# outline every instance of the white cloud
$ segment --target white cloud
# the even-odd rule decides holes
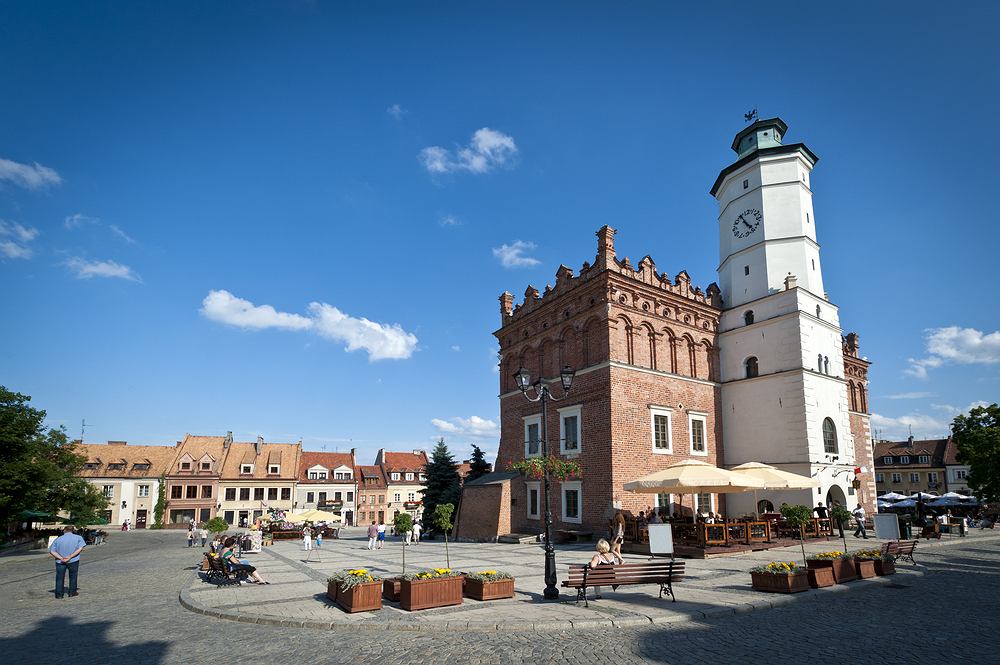
[[[15,222],[7,222],[0,219],[0,236],[7,237],[12,239],[0,242],[0,256],[10,259],[30,259],[33,255],[33,250],[26,245],[34,240],[40,234],[36,228],[24,226]]]
[[[451,350],[455,352],[459,352],[461,351],[461,347],[458,345],[452,345],[451,348]]]
[[[78,213],[71,215],[64,218],[64,227],[71,230],[86,225],[100,224],[100,220],[97,218],[88,216]]]
[[[385,359],[405,359],[410,357],[416,348],[417,338],[397,324],[384,324],[371,321],[365,318],[356,318],[343,313],[336,307],[324,303],[312,302],[308,307],[314,319],[316,330],[322,336],[335,341],[346,342],[348,352],[363,349],[367,351],[370,361]]]
[[[915,438],[922,439],[948,436],[953,418],[958,415],[965,413],[978,406],[987,406],[985,401],[974,401],[964,409],[952,405],[942,404],[932,404],[931,408],[943,412],[943,416],[934,416],[916,412],[897,417],[888,417],[874,412],[871,417],[871,423],[874,429],[878,430],[878,435],[883,439],[903,439],[907,437],[911,429]]]
[[[493,255],[499,259],[502,266],[506,268],[524,267],[528,267],[540,264],[538,259],[525,255],[525,252],[535,249],[536,247],[535,243],[518,240],[509,245],[505,244],[492,250]]]
[[[136,240],[131,237],[124,231],[116,225],[110,225],[108,227],[112,234],[122,240],[128,244],[135,244]]]
[[[25,188],[35,190],[51,185],[58,185],[63,181],[55,170],[36,163],[30,165],[0,158],[0,181],[7,181]]]
[[[430,421],[441,433],[452,434],[476,438],[498,438],[500,433],[499,426],[495,421],[486,419],[474,415],[468,418],[456,417],[447,420],[435,418]]]
[[[454,152],[439,146],[432,146],[425,148],[420,152],[419,159],[427,170],[433,174],[443,174],[463,171],[480,174],[489,172],[499,167],[509,166],[518,152],[514,139],[509,135],[484,127],[475,132],[467,146],[459,147]]]
[[[370,361],[386,359],[408,359],[415,350],[418,341],[415,335],[407,332],[397,324],[385,324],[347,315],[332,305],[316,302],[310,303],[308,316],[277,311],[271,305],[255,305],[224,290],[212,290],[203,300],[201,312],[206,318],[222,323],[248,329],[276,328],[290,330],[310,330],[327,339],[344,343],[347,351],[366,350]]]
[[[224,290],[212,290],[203,300],[201,312],[206,318],[229,325],[250,329],[276,328],[294,330],[309,329],[314,323],[308,318],[297,314],[279,312],[269,305],[258,306],[247,300],[239,298]]]
[[[78,279],[90,279],[95,277],[106,278],[117,278],[142,283],[142,278],[129,267],[111,260],[104,261],[88,260],[77,257],[72,257],[65,262],[66,266],[73,272]]]
[[[925,341],[928,357],[920,359],[908,359],[910,366],[904,373],[914,377],[923,379],[928,377],[928,368],[937,368],[947,363],[964,364],[991,364],[1000,363],[1000,331],[985,333],[973,328],[960,328],[956,326],[928,329],[925,332]]]
[[[399,103],[394,103],[386,109],[387,114],[388,114],[395,119],[399,120],[409,112],[398,104]]]
[[[908,392],[904,393],[899,393],[885,396],[886,399],[894,400],[911,399],[920,399],[932,396],[932,393],[928,392]]]
[[[451,227],[458,226],[462,225],[462,221],[458,218],[452,215],[447,215],[440,218],[439,224],[444,227]]]

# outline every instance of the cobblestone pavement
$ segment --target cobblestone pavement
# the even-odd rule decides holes
[[[178,591],[190,585],[197,553],[183,546],[184,534],[176,532],[137,532],[114,535],[108,544],[87,550],[81,569],[80,597],[53,599],[53,565],[45,554],[0,557],[0,663],[58,663],[70,658],[94,663],[214,663],[223,658],[269,663],[410,663],[635,662],[713,664],[734,662],[819,663],[1000,663],[995,634],[1000,588],[1000,539],[990,536],[953,541],[939,547],[918,546],[918,566],[901,565],[899,574],[882,584],[851,583],[849,592],[798,595],[776,608],[667,624],[550,631],[446,631],[418,632],[346,629],[318,630],[240,623],[191,613],[178,604]],[[244,587],[247,592],[270,587]]]

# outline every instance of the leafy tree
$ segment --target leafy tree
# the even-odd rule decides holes
[[[782,515],[789,525],[798,528],[800,537],[800,546],[802,550],[803,561],[803,565],[808,567],[804,545],[804,526],[809,522],[812,517],[812,510],[806,506],[800,505],[793,505],[783,504],[780,509]]]
[[[154,523],[151,529],[162,529],[166,503],[165,476],[161,475],[159,479],[158,493],[157,500],[154,506]]]
[[[1000,501],[1000,407],[996,402],[988,406],[980,406],[972,409],[968,415],[958,415],[952,423],[952,434],[957,446],[957,458],[958,462],[969,466],[968,485],[975,495],[987,502]]]
[[[447,568],[451,569],[450,560],[450,554],[448,546],[448,534],[452,527],[452,517],[454,510],[454,505],[450,503],[437,505],[432,515],[432,521],[434,525],[444,533],[444,537],[446,549]]]
[[[406,535],[412,530],[413,520],[410,514],[405,512],[401,512],[394,517],[394,524],[395,532],[402,537],[403,544],[402,565],[402,574],[405,574],[405,569]]]
[[[461,492],[460,478],[457,465],[443,438],[441,438],[433,450],[431,459],[425,467],[426,485],[423,491],[423,499],[424,513],[433,515],[438,505],[449,503],[457,505]]]
[[[216,516],[204,523],[204,528],[213,533],[221,533],[227,531],[230,525],[221,517]]]
[[[53,429],[44,427],[45,412],[28,406],[31,397],[10,391],[0,385],[0,470],[0,526],[17,521],[24,510],[31,510],[55,513],[62,511],[70,512],[72,521],[80,524],[94,522],[102,510],[107,509],[107,500],[94,485],[75,475],[81,470],[87,459],[75,451],[63,428]]]
[[[466,482],[476,479],[491,472],[492,468],[490,464],[486,461],[485,455],[481,448],[477,445],[473,443],[473,449],[469,473],[466,478]]]

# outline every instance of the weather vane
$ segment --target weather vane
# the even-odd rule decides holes
[[[758,113],[756,106],[752,110],[744,114],[744,118],[747,123],[750,123],[759,118]]]

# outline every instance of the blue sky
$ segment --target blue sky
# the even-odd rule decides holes
[[[953,414],[1000,393],[1000,326],[994,262],[1000,234],[996,200],[1000,47],[990,32],[1000,18],[996,4],[847,3],[804,11],[801,4],[581,3],[124,3],[0,3],[0,276],[3,286],[0,382],[24,393],[75,436],[86,417],[88,439],[171,444],[186,432],[303,441],[308,449],[357,449],[365,462],[380,448],[426,447],[441,435],[464,457],[473,442],[496,449],[498,294],[553,282],[557,266],[593,261],[596,229],[607,223],[618,229],[618,255],[651,256],[671,275],[684,269],[703,287],[716,279],[716,206],[708,191],[719,171],[735,159],[729,145],[750,107],[789,123],[788,141],[803,141],[821,157],[812,179],[826,284],[846,329],[860,332],[863,354],[873,360],[871,398],[876,425],[886,437],[944,435]]]

